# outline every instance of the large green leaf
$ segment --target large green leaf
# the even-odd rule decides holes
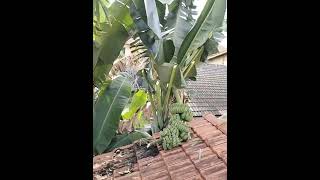
[[[94,152],[99,153],[99,154],[105,151],[115,134],[119,124],[121,113],[128,101],[131,93],[131,86],[129,81],[127,77],[121,75],[117,77],[109,84],[107,88],[103,89],[103,87],[99,93],[99,97],[94,105],[93,120],[93,148]]]
[[[111,69],[112,68],[112,64],[106,64],[102,61],[98,61],[93,72],[93,78],[94,84],[96,87],[101,88],[106,81],[107,81],[108,73]]]
[[[145,13],[144,6],[144,4],[140,2],[142,2],[142,0],[135,2],[130,5],[130,14],[133,19],[134,22],[136,27],[137,33],[139,36],[142,42],[148,49],[150,51],[154,53],[156,53],[156,49],[155,44],[156,35],[148,26],[144,20],[145,17],[146,19],[146,15],[141,15],[141,13]]]
[[[99,3],[101,8],[102,8],[103,11],[106,19],[109,20],[109,17],[108,17],[110,13],[109,12],[108,8],[109,4],[109,2],[104,0],[98,0]]]
[[[146,16],[144,1],[142,0],[132,0],[137,12],[138,12],[144,22],[147,23],[147,14]],[[131,6],[130,9],[131,11]]]
[[[93,0],[93,17],[95,14],[95,10],[97,2],[97,0]]]
[[[93,41],[94,41],[97,48],[99,48],[101,45],[103,40],[107,34],[107,33],[110,29],[111,28],[111,24],[106,22],[102,23],[99,23],[99,25],[94,25],[93,30]]]
[[[156,55],[154,59],[155,59],[156,64],[160,65],[164,63],[166,58],[166,57],[164,49],[164,43],[163,45],[164,39],[160,39],[162,40],[156,40],[156,49],[157,47]]]
[[[98,1],[100,1],[100,3],[101,3],[107,7],[109,7],[110,6],[110,3],[109,0],[98,0]],[[96,0],[97,1],[97,0]]]
[[[103,78],[107,76],[116,58],[119,56],[120,52],[129,36],[126,30],[123,25],[115,21],[112,25],[111,29],[110,30],[107,34],[102,43],[101,48],[97,51],[99,51],[98,58],[96,65],[94,69],[94,82],[96,86],[99,82],[95,81],[98,80],[103,82],[104,80]]]
[[[164,83],[168,83],[170,79],[171,75],[172,69],[174,65],[170,63],[164,63],[159,66],[155,66],[157,73],[161,82]]]
[[[130,7],[130,13],[132,17],[136,27],[136,33],[140,38],[144,44],[152,54],[154,56],[157,63],[160,64],[164,61],[161,36],[162,36],[159,21],[164,24],[165,7],[162,3],[157,0],[149,0],[145,1],[139,0],[134,0]]]
[[[156,36],[154,46],[153,44],[152,51],[153,55],[155,58],[157,64],[161,64],[164,62],[163,45],[161,30],[158,12],[156,4],[156,0],[144,0],[145,5],[145,9],[147,17],[147,23],[150,28]]]
[[[112,140],[110,144],[107,149],[107,151],[111,151],[116,148],[130,144],[134,143],[133,142],[143,138],[149,138],[151,137],[148,133],[139,131],[134,131],[134,132],[127,134],[123,134],[115,136]]]
[[[162,26],[164,26],[166,22],[165,17],[164,19],[165,15],[166,8],[165,4],[164,4],[158,0],[156,0],[156,5],[158,13],[159,20]]]
[[[134,24],[129,12],[129,9],[126,5],[132,1],[130,0],[117,0],[108,8],[109,4],[109,0],[95,0],[94,3],[95,4],[94,11],[95,13],[93,18],[94,24],[93,32],[94,32],[93,36],[95,44],[94,50],[93,69],[99,60],[102,60],[104,65],[105,66],[113,63],[113,62],[118,56],[126,40],[129,36],[127,32],[132,29]],[[99,76],[103,76],[100,73]],[[107,74],[109,72],[104,72]]]
[[[195,5],[194,7],[191,0],[187,1],[188,0],[181,0],[180,4],[179,5],[179,9],[177,12],[175,19],[174,28],[173,39],[175,47],[175,55],[177,56],[181,45],[183,41],[192,28],[192,27],[195,23],[195,20],[191,15],[192,10],[195,9]]]
[[[219,52],[218,47],[219,44],[218,43],[214,38],[215,37],[212,37],[206,41],[203,47],[204,47],[204,51],[201,57],[201,61],[204,62],[207,60],[208,55],[213,54]]]
[[[164,40],[163,45],[164,56],[165,62],[170,62],[174,54],[175,48],[174,44],[172,40]]]
[[[96,20],[97,25],[99,26],[99,23],[106,22],[108,21],[108,15],[109,15],[106,9],[106,3],[102,2],[102,0],[96,0],[93,2],[95,6],[93,6],[93,9],[94,15],[93,19]]]
[[[164,63],[159,66],[156,66],[156,69],[160,79],[161,83],[169,83],[172,72],[172,71],[174,64],[168,63]],[[184,88],[186,87],[186,83],[181,70],[180,67],[177,67],[175,77],[173,83],[173,85],[177,88]]]
[[[157,36],[159,38],[161,38],[161,30],[160,26],[159,17],[155,0],[144,0],[145,5],[145,9],[147,17],[147,23],[148,25]]]
[[[168,9],[169,13],[166,18],[167,20],[165,27],[165,29],[170,29],[174,27],[176,22],[177,14],[179,9],[179,5],[181,0],[174,0],[169,6],[168,4]]]
[[[186,78],[193,81],[196,81],[197,72],[196,67],[194,64],[191,68],[191,71],[190,69],[189,73],[186,74],[185,77]]]
[[[93,70],[94,68],[95,67],[98,60],[98,49],[95,44],[95,42],[93,42]]]
[[[94,105],[99,96],[100,92],[104,92],[105,89],[108,88],[109,85],[111,84],[112,80],[108,79],[108,80],[104,82],[104,84],[100,86],[100,89],[96,87],[94,87],[94,99],[93,97],[94,101]]]
[[[127,119],[128,120],[132,118],[133,116],[137,111],[139,109],[144,106],[147,102],[147,94],[144,90],[140,90],[133,95],[130,105],[129,103],[122,112],[122,114],[121,114],[123,119]]]
[[[107,8],[107,7],[109,4],[110,3],[106,0],[94,0],[93,5],[94,3],[93,14],[94,12],[93,21],[93,40],[99,45],[100,45],[104,37],[110,26],[111,21],[110,20],[109,18],[110,14]]]
[[[185,61],[187,66],[184,68],[184,70],[189,66],[192,61],[196,62],[194,63],[196,64],[200,62],[202,54],[203,54],[204,48],[203,46],[193,51],[191,55],[187,57],[187,59]]]
[[[226,6],[226,0],[208,0],[205,5],[199,17],[196,22],[195,26],[192,29],[188,34],[181,45],[181,46],[178,53],[177,62],[180,66],[184,66],[185,60],[191,53],[194,50],[198,48],[204,44],[211,35],[215,28],[221,27],[224,18]]]
[[[187,64],[189,65],[184,72],[184,74],[183,72],[185,78],[190,78],[188,79],[195,80],[196,78],[197,72],[196,68],[196,64],[198,64],[200,62],[203,55],[204,48],[202,45],[202,47],[193,52],[194,53],[190,56]],[[194,61],[194,63],[189,63],[190,60],[190,62]],[[189,69],[190,67],[190,71]]]
[[[145,5],[143,0],[132,0],[135,5],[135,6],[137,9],[137,10],[141,16],[141,17],[145,23],[149,22],[147,21],[148,17],[147,18],[146,12]],[[165,22],[165,18],[164,20],[165,14],[165,3],[161,2],[161,0],[156,0],[156,5],[158,13],[158,16],[161,24],[163,25]]]
[[[129,0],[115,0],[117,1],[113,2],[109,9],[110,13],[111,17],[112,16],[125,27],[128,31],[132,29],[134,24],[133,21],[133,20],[130,15],[130,12],[128,6],[133,1]]]

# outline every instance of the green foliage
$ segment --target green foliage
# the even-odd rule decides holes
[[[106,79],[115,60],[119,55],[126,41],[133,36],[139,36],[144,46],[137,45],[135,60],[144,57],[149,57],[149,65],[141,71],[147,85],[149,99],[152,105],[154,116],[160,130],[163,129],[161,138],[165,149],[170,149],[177,146],[183,141],[187,140],[189,136],[188,128],[185,122],[192,120],[192,112],[183,105],[173,105],[168,108],[168,104],[172,101],[172,94],[171,89],[182,88],[186,87],[185,78],[194,79],[196,75],[196,64],[206,58],[207,54],[216,51],[217,41],[214,37],[221,27],[226,6],[226,0],[207,0],[202,12],[197,20],[191,17],[197,13],[192,0],[117,0],[111,4],[106,0],[93,0],[93,41],[93,77],[94,85],[99,88],[99,93],[93,107],[93,149],[95,153],[101,153],[105,151],[130,142],[138,136],[128,134],[115,137],[121,115],[124,119],[129,119],[145,104],[146,96],[142,93],[133,97],[131,104],[127,104],[131,94],[130,80],[124,76],[120,76],[111,81]],[[168,4],[169,15],[165,17],[165,8]],[[143,119],[141,110],[137,115],[137,119]],[[168,113],[170,109],[171,117],[168,121]],[[155,82],[160,79],[156,89]],[[144,48],[148,51],[138,52]],[[122,110],[127,106],[126,111]]]
[[[93,108],[93,149],[95,153],[102,153],[107,148],[115,134],[118,127],[121,114],[123,109],[127,103],[131,94],[131,84],[126,76],[121,75],[116,78],[109,84],[106,84],[107,88],[102,87],[99,93],[98,98],[95,103]]]
[[[123,119],[128,119],[128,120],[132,118],[137,111],[147,103],[147,94],[144,90],[140,90],[133,95],[130,105],[129,103],[122,112],[122,114],[121,114]]]
[[[204,52],[205,48],[203,45],[202,47],[194,51],[190,57],[188,57],[187,61],[186,59],[186,63],[190,64],[186,67],[186,68],[183,75],[184,75],[185,78],[190,78],[188,79],[194,80],[196,77],[197,73],[196,69],[196,65],[200,62],[204,62],[205,60],[202,59],[205,53]]]
[[[147,24],[147,19],[144,4],[142,0],[134,0],[132,4],[130,6],[130,14],[135,24],[136,30],[137,31],[136,33],[140,38],[143,43],[148,49],[151,52],[155,53],[156,48],[154,42],[155,44],[156,35],[150,28]]]
[[[177,58],[177,62],[183,66],[185,65],[185,60],[192,52],[194,50],[198,48],[204,44],[211,35],[214,30],[214,29],[219,28],[223,25],[222,24],[224,18],[226,6],[226,0],[209,0],[211,1],[207,1],[205,6],[196,22],[196,23],[192,29],[184,39],[179,50],[178,56]]]
[[[169,63],[171,60],[174,54],[174,50],[175,50],[174,44],[172,40],[166,40],[163,42],[163,46],[164,54],[165,62]]]
[[[133,27],[134,29],[134,23],[132,18],[130,15],[130,11],[127,5],[131,4],[132,1],[130,0],[115,0],[117,1],[113,2],[109,9],[110,15],[111,16],[117,21],[121,23],[127,30],[128,31],[130,31]]]
[[[174,13],[171,13],[168,19],[168,23],[166,28],[171,29],[169,28],[174,28],[173,36],[173,40],[175,47],[175,56],[177,56],[182,43],[189,32],[195,23],[195,19],[191,16],[195,10],[195,6],[193,5],[193,1],[189,0],[180,0],[179,4],[178,9],[173,8]]]
[[[149,138],[151,137],[148,133],[139,131],[134,131],[134,132],[118,135],[114,136],[110,144],[106,150],[107,151],[111,151],[116,148],[130,144],[134,143],[133,142],[143,138]]]
[[[93,19],[94,23],[93,24],[93,38],[94,42],[93,53],[93,70],[94,68],[93,78],[95,86],[100,87],[105,80],[109,73],[115,60],[119,55],[125,43],[129,37],[128,32],[134,28],[134,23],[130,15],[129,9],[127,6],[132,0],[117,0],[109,7],[107,7],[108,1],[102,0],[96,0],[94,10],[95,13]]]
[[[174,66],[174,64],[170,63],[164,63],[159,66],[155,66],[158,73],[159,78],[162,84],[163,83],[169,83],[170,79],[172,75],[172,71]],[[174,77],[173,81],[173,85],[177,88],[185,88],[186,86],[185,77],[184,79],[183,74],[181,68],[178,66],[177,66]]]
[[[93,72],[93,81],[95,86],[99,88],[102,88],[104,83],[107,81],[108,72],[111,70],[112,66],[112,64],[106,64],[102,61],[98,61],[95,68]]]
[[[143,111],[140,110],[137,114],[137,120],[134,125],[134,127],[138,129],[140,128],[144,128],[146,124],[150,123],[150,119],[149,121],[144,115]]]
[[[108,1],[102,0],[94,0],[93,3],[93,39],[97,46],[98,48],[100,44],[101,45],[103,39],[106,32],[108,31],[111,24],[110,25],[109,15],[110,15],[107,9],[108,4],[109,5]]]
[[[165,4],[164,4],[158,0],[156,0],[156,5],[159,18],[160,23],[162,26],[163,27],[165,24],[166,23],[165,16],[166,7]],[[164,28],[160,28],[162,29]]]
[[[165,28],[166,32],[162,36],[163,39],[159,40],[160,44],[156,44],[159,50],[152,50],[155,61],[154,67],[160,79],[161,84],[168,83],[171,76],[172,69],[175,63],[180,64],[176,71],[175,78],[173,82],[174,87],[180,89],[186,87],[185,77],[194,80],[197,73],[196,70],[196,64],[205,59],[209,53],[216,51],[218,44],[214,38],[211,38],[213,33],[217,31],[222,25],[225,9],[226,0],[219,0],[207,1],[205,6],[198,19],[196,20],[191,16],[197,14],[192,0],[174,0],[168,5],[169,15],[166,17],[167,21]],[[194,61],[196,63],[192,66],[189,65]],[[151,21],[150,18],[154,18],[148,16],[148,21]],[[153,42],[157,42],[156,38]],[[187,73],[185,72],[190,67]]]
[[[157,36],[159,38],[161,38],[161,31],[159,19],[158,12],[155,0],[144,0],[145,7],[145,11],[147,16],[147,24]]]

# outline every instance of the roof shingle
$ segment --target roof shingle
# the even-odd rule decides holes
[[[125,166],[114,170],[112,177],[102,176],[95,176],[94,179],[109,179],[122,180],[127,179],[138,180],[159,180],[172,179],[177,180],[192,179],[196,180],[209,179],[220,179],[227,180],[227,135],[219,130],[224,123],[219,123],[217,119],[212,119],[213,114],[211,116],[207,114],[204,118],[196,118],[188,123],[192,131],[192,138],[180,146],[173,149],[165,151],[159,145],[157,147],[160,153],[155,156],[151,156],[140,159],[139,158],[131,168],[132,172],[121,177],[118,173],[129,167]],[[109,162],[113,161],[114,152],[111,152],[94,157],[94,174]],[[120,148],[122,149],[129,148],[134,149],[133,144]],[[158,132],[152,136],[156,139],[160,137]],[[135,153],[139,154],[136,149]]]
[[[187,86],[186,90],[188,95],[190,99],[188,103],[195,117],[196,116],[201,116],[205,113],[209,112],[213,114],[218,116],[222,115],[221,111],[227,111],[227,67],[223,65],[211,64],[201,64],[197,69],[197,81],[190,81],[192,80],[187,81]]]

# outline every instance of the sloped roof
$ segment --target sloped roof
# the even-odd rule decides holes
[[[197,69],[197,76],[195,81],[187,80],[187,86],[186,91],[188,95],[189,99],[188,105],[189,105],[195,117],[196,116],[202,116],[205,112],[210,112],[217,116],[222,115],[221,111],[227,111],[227,67],[223,65],[211,64],[201,64]]]
[[[208,61],[213,60],[214,60],[214,58],[227,54],[227,50],[223,50],[215,54],[210,55],[207,57]]]
[[[197,180],[208,179],[227,180],[227,139],[226,122],[221,121],[211,114],[207,114],[203,117],[199,118],[194,118],[194,120],[188,123],[192,130],[192,138],[180,146],[170,150],[164,151],[161,147],[157,146],[160,153],[155,156],[151,156],[139,159],[131,166],[131,172],[125,175],[121,176],[118,173],[124,170],[129,168],[125,166],[119,169],[115,169],[113,175],[108,177],[94,177],[94,179],[137,180],[143,179],[150,180],[164,180],[168,179],[177,180],[189,180],[193,179]],[[114,153],[116,152],[111,152],[94,157],[93,161],[94,165],[93,169],[94,173],[102,169],[109,162],[113,161]],[[155,139],[159,138],[159,132],[154,135]],[[131,152],[136,154],[137,158],[139,156],[139,152]],[[127,148],[133,145],[129,145],[121,148]]]

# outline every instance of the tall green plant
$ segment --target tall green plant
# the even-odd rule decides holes
[[[157,35],[152,45],[158,48],[150,50],[150,70],[144,72],[153,73],[153,75],[145,74],[144,76],[148,83],[151,90],[162,91],[159,93],[150,91],[150,100],[155,111],[154,116],[156,120],[156,124],[160,130],[167,124],[168,106],[175,94],[177,100],[180,100],[179,93],[171,92],[186,86],[185,79],[187,78],[195,80],[196,73],[196,64],[204,59],[200,58],[216,45],[213,39],[209,40],[216,31],[216,29],[222,26],[226,4],[226,0],[213,0],[207,1],[197,20],[193,19],[192,15],[196,14],[193,1],[187,0],[173,0],[169,5],[169,14],[165,28],[163,28],[167,31],[159,33],[159,16],[156,16],[155,7],[151,10],[147,8],[143,9],[140,6],[140,14],[147,14],[147,22],[143,23],[148,26]],[[154,0],[145,1],[145,6],[154,6],[155,2]],[[160,80],[158,84],[154,83],[157,79]],[[142,32],[139,37],[146,38],[146,36],[141,36]],[[151,44],[146,44],[148,48]],[[147,77],[151,77],[152,78],[148,80]],[[129,10],[134,11],[134,8]]]
[[[196,21],[191,15],[201,12],[196,12],[192,0],[173,0],[169,1],[157,0],[117,0],[111,4],[101,3],[103,0],[94,0],[94,51],[93,55],[94,83],[100,90],[98,97],[94,104],[94,142],[93,147],[95,152],[100,153],[104,151],[109,145],[115,134],[123,108],[125,107],[131,94],[130,83],[124,75],[110,81],[106,76],[109,72],[115,59],[117,58],[127,39],[133,36],[139,36],[147,51],[143,50],[143,57],[149,56],[149,63],[140,73],[143,77],[147,86],[148,98],[152,105],[156,128],[154,130],[158,131],[165,127],[167,123],[169,105],[175,97],[179,100],[179,94],[175,91],[185,87],[185,78],[195,79],[196,73],[196,64],[201,61],[206,52],[214,48],[215,43],[211,43],[210,38],[221,25],[224,15],[226,0],[208,0],[199,17]],[[164,4],[168,5],[169,15],[164,18]],[[145,49],[139,45],[135,44],[137,49]],[[134,58],[140,58],[141,53]],[[132,115],[133,110],[128,115],[128,117]]]
[[[93,150],[97,153],[101,153],[107,148],[115,134],[119,124],[119,120],[123,109],[127,103],[131,94],[131,85],[128,77],[120,75],[116,78],[106,87],[102,87],[99,93],[98,98],[94,104],[93,119]]]

